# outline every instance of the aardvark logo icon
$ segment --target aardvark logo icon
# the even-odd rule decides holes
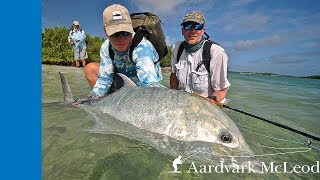
[[[174,167],[174,171],[172,172],[177,173],[181,173],[181,171],[178,171],[178,163],[179,165],[183,163],[182,159],[181,161],[182,156],[179,155],[172,163],[173,169]]]

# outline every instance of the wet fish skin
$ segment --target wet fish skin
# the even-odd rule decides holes
[[[252,156],[253,154],[243,137],[239,129],[227,114],[214,104],[210,103],[204,99],[190,94],[183,91],[176,90],[160,87],[156,87],[124,86],[115,92],[106,96],[100,98],[96,100],[91,100],[79,105],[82,108],[92,108],[101,110],[102,113],[106,113],[119,120],[130,124],[140,129],[153,133],[166,136],[182,142],[203,142],[212,143],[213,151],[215,155],[246,156]],[[229,142],[222,141],[221,134],[230,134]],[[69,86],[64,84],[63,87],[64,88]],[[65,78],[60,73],[61,78]],[[72,93],[67,91],[67,95]],[[65,80],[61,83],[67,83]]]

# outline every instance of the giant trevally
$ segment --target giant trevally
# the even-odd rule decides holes
[[[93,108],[109,115],[120,121],[130,124],[136,128],[146,132],[163,136],[173,139],[177,142],[194,142],[193,147],[202,142],[210,145],[210,149],[205,152],[207,157],[211,158],[213,156],[221,158],[231,157],[232,158],[243,157],[250,158],[254,156],[238,128],[228,115],[217,106],[209,102],[204,99],[186,92],[178,90],[174,90],[162,87],[145,87],[135,86],[128,77],[120,74],[126,84],[121,88],[113,93],[95,100],[86,101],[78,105],[82,108]],[[68,83],[62,73],[59,72],[65,97],[65,101],[74,102]]]

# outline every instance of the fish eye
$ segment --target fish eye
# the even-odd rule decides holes
[[[219,137],[221,141],[225,143],[229,143],[232,142],[233,138],[233,137],[229,132],[225,130],[221,130],[219,133],[218,137]]]

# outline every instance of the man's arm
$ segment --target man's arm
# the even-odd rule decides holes
[[[178,89],[179,84],[179,80],[177,78],[175,73],[171,73],[170,78],[170,88],[173,89]]]
[[[152,43],[144,38],[142,40],[134,50],[132,55],[133,59],[134,64],[135,63],[137,71],[137,76],[140,82],[141,87],[142,86],[147,87],[154,83],[161,83],[162,77],[158,75],[158,71],[160,71],[160,66],[156,64],[153,62],[157,62],[159,57],[154,46],[151,44]]]
[[[70,31],[68,37],[68,42],[72,44],[74,43],[72,37],[71,38],[72,31]]]
[[[107,39],[102,45],[100,51],[100,66],[99,71],[98,78],[91,92],[90,91],[91,95],[93,93],[99,96],[100,97],[105,95],[108,91],[113,81],[113,76],[114,70],[111,58],[110,58],[108,49],[109,45],[109,43]]]
[[[170,88],[173,89],[178,89],[179,85],[179,81],[176,75],[176,69],[175,65],[177,60],[175,59],[177,59],[176,55],[175,51],[176,53],[176,44],[174,44],[172,48],[172,50],[170,62],[171,75],[170,76]],[[179,47],[178,45],[177,47]]]
[[[211,55],[212,53],[215,60],[211,60],[210,65],[210,70],[211,74],[212,74],[210,78],[212,86],[214,90],[212,94],[210,95],[209,93],[209,100],[213,98],[214,96],[216,102],[220,102],[221,101],[225,98],[227,94],[227,90],[230,85],[230,83],[227,78],[227,67],[228,57],[224,49],[219,46],[216,46],[212,45],[211,50]]]

